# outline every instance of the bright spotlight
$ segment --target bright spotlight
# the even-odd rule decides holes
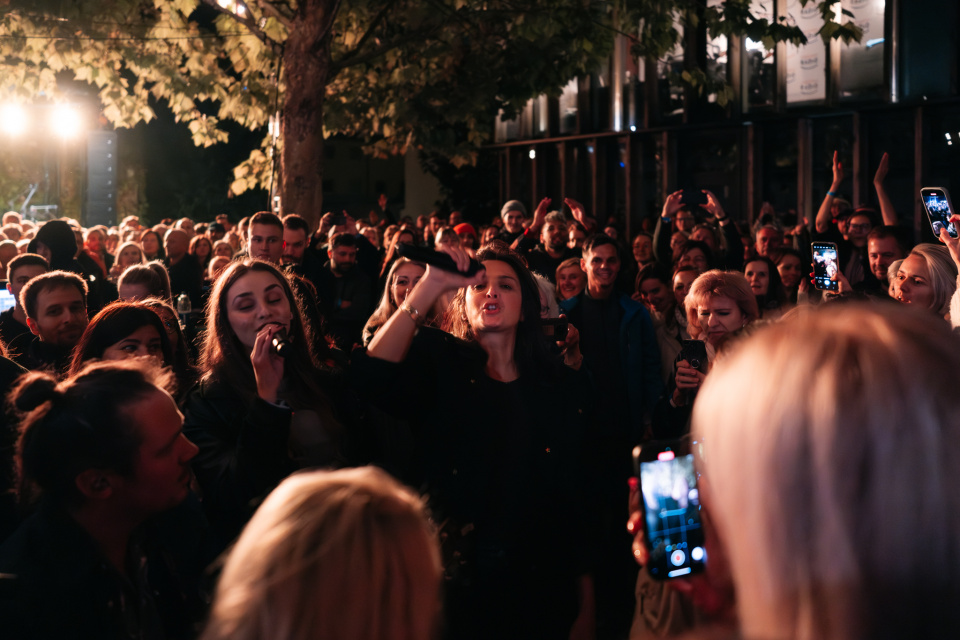
[[[0,126],[6,134],[13,136],[19,135],[25,131],[27,127],[27,115],[26,111],[21,105],[13,104],[8,104],[0,108]]]
[[[72,138],[78,135],[81,129],[81,119],[80,114],[76,107],[70,105],[62,104],[55,107],[52,112],[51,117],[51,128],[57,135],[63,138]]]

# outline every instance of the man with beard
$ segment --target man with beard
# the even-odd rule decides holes
[[[870,231],[867,237],[867,253],[871,277],[854,286],[854,290],[859,290],[871,295],[884,299],[889,299],[887,272],[890,265],[897,260],[903,259],[907,253],[901,232],[897,227],[887,226],[879,226]]]
[[[527,231],[521,237],[518,243],[518,252],[525,257],[531,270],[554,282],[556,270],[563,261],[570,258],[581,258],[581,251],[567,247],[567,233],[566,220],[561,211],[545,212],[550,201],[546,199],[540,203],[535,213],[533,222]],[[540,241],[538,245],[535,239],[538,233]]]
[[[349,233],[339,233],[332,236],[327,251],[328,261],[321,273],[318,291],[324,313],[328,335],[333,338],[337,346],[348,352],[353,345],[360,342],[363,328],[372,311],[373,298],[372,281],[361,269],[357,268],[357,238]]]
[[[519,200],[510,200],[504,204],[501,210],[501,218],[503,222],[503,228],[499,235],[499,239],[511,246],[524,232],[523,223],[526,217],[527,213],[526,207]]]
[[[86,303],[87,289],[85,281],[75,274],[63,271],[54,271],[37,276],[28,282],[20,292],[21,302],[31,334],[23,334],[9,345],[10,356],[24,368],[31,370],[54,368],[56,376],[65,371],[69,364],[72,350],[79,340],[88,323]]]

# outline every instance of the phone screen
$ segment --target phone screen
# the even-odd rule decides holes
[[[935,188],[927,188],[922,190],[922,200],[928,215],[934,235],[939,238],[941,228],[946,228],[949,236],[954,238],[958,237],[958,232],[954,223],[948,222],[948,218],[952,215],[949,200],[944,190]]]
[[[839,290],[839,263],[836,245],[832,243],[813,243],[812,247],[814,274],[814,284],[817,289],[835,291]]]
[[[641,497],[645,519],[646,539],[649,553],[648,570],[652,577],[659,579],[673,578],[701,572],[706,562],[703,530],[701,525],[700,502],[693,454],[679,454],[669,448],[657,453],[657,460],[639,462]]]

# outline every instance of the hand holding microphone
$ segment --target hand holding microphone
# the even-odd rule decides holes
[[[286,328],[281,326],[273,336],[271,342],[271,346],[276,354],[285,359],[292,355],[293,348]]]

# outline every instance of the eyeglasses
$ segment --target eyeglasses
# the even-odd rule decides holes
[[[847,227],[851,231],[868,231],[871,229],[871,225],[868,223],[861,224],[852,224]]]

